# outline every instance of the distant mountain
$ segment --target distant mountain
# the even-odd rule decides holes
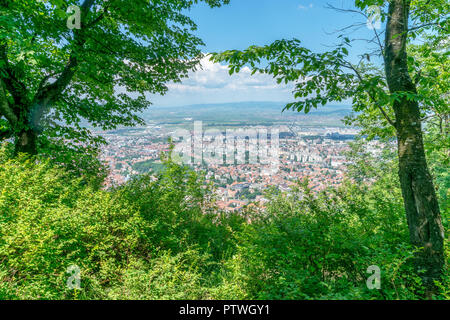
[[[275,123],[295,120],[304,121],[308,119],[313,119],[317,122],[321,123],[320,118],[327,119],[327,122],[332,122],[336,123],[351,112],[351,106],[347,105],[328,105],[310,111],[307,115],[289,110],[282,112],[286,104],[282,102],[251,102],[222,103],[218,104],[202,104],[179,106],[169,107],[153,106],[144,112],[142,116],[145,120],[169,123],[176,123],[188,121],[198,120],[215,123],[240,123],[244,122],[259,123],[264,123],[271,122]]]
[[[153,106],[145,112],[151,111],[155,109],[160,110],[185,110],[187,109],[191,111],[196,110],[206,110],[217,109],[224,110],[236,108],[255,109],[259,109],[268,110],[266,109],[281,111],[285,106],[289,102],[271,102],[269,101],[265,102],[251,101],[246,102],[219,103],[203,104],[199,104],[176,106]],[[327,112],[332,110],[335,111],[342,110],[351,111],[351,105],[326,105],[310,111],[313,112]]]

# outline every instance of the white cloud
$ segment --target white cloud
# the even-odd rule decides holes
[[[298,9],[303,10],[307,10],[311,8],[313,8],[313,3],[308,4],[310,5],[301,5],[303,4],[298,5]]]
[[[292,91],[293,85],[278,84],[272,76],[258,73],[251,75],[251,70],[247,67],[243,67],[240,72],[231,76],[229,74],[227,65],[211,62],[207,56],[201,60],[201,68],[195,72],[190,72],[189,77],[181,83],[171,83],[167,85],[169,90],[164,97],[153,96],[148,98],[156,104],[179,105],[196,103],[215,102],[256,101],[287,101],[292,99]]]
[[[164,106],[178,106],[194,104],[217,103],[226,103],[248,101],[268,101],[287,102],[293,100],[292,92],[294,88],[294,84],[279,84],[271,75],[256,73],[253,76],[249,67],[243,67],[238,74],[229,75],[229,69],[227,65],[211,62],[207,56],[201,60],[201,67],[195,72],[190,72],[187,78],[180,83],[167,83],[168,91],[163,95],[147,93],[146,98],[155,105]],[[136,93],[129,93],[124,87],[116,86],[116,93],[126,93],[136,97]]]
[[[191,72],[188,79],[184,80],[181,84],[177,83],[168,85],[169,90],[176,90],[186,92],[224,91],[222,90],[235,91],[261,90],[268,89],[278,89],[282,87],[276,83],[272,76],[258,73],[252,76],[250,68],[246,67],[242,68],[239,73],[229,76],[228,67],[224,65],[210,61],[208,57],[204,57],[201,62],[201,69],[195,72]]]

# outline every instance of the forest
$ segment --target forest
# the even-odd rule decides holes
[[[368,51],[354,59],[352,52],[355,40],[343,32],[336,34],[336,45],[320,53],[303,46],[301,39],[280,39],[262,46],[249,43],[247,49],[207,53],[212,62],[226,64],[231,76],[249,68],[253,74],[268,74],[279,83],[293,84],[292,101],[283,109],[305,113],[341,101],[350,101],[353,112],[344,123],[362,130],[345,155],[349,164],[343,184],[313,193],[306,178],[287,194],[275,187],[265,190],[264,197],[269,200],[264,210],[253,204],[238,213],[219,210],[213,186],[205,182],[205,175],[173,160],[174,146],[162,154],[162,164],[140,163],[139,169],[153,168],[155,172],[138,174],[122,185],[105,188],[108,166],[99,159],[104,140],[83,124],[107,131],[146,124],[139,114],[152,107],[146,93],[166,95],[170,83],[183,83],[204,58],[203,41],[195,33],[197,25],[189,16],[189,9],[201,2],[218,11],[233,5],[233,0],[106,0],[0,0],[0,300],[182,300],[450,300],[449,244],[450,194],[449,22],[450,4],[445,0],[354,0],[352,10],[328,6],[338,14],[351,13],[370,18],[375,7],[383,27],[373,30],[373,38],[367,40]],[[367,151],[367,143],[372,140],[384,142],[379,157]]]

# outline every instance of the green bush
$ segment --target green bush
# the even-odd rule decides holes
[[[308,189],[308,180],[301,183],[289,194],[281,194],[274,189],[267,192],[270,203],[264,214],[260,212],[248,212],[250,223],[245,225],[242,231],[236,235],[237,250],[233,258],[226,262],[224,277],[229,288],[235,288],[239,298],[250,299],[421,299],[423,291],[420,275],[415,273],[413,263],[414,248],[410,246],[401,193],[396,175],[396,163],[386,149],[381,161],[361,152],[361,146],[356,145],[349,157],[354,160],[349,169],[349,179],[340,188],[327,190],[316,196]],[[381,271],[381,290],[369,290],[365,282],[371,274],[367,273],[368,266],[378,266]],[[437,298],[448,299],[449,276],[447,270],[440,285],[441,295]],[[443,210],[443,221],[447,230],[448,210]],[[234,298],[226,289],[222,298]]]
[[[193,173],[184,168],[171,165],[157,182],[150,182],[145,176],[123,187],[109,191],[95,189],[86,185],[47,163],[29,159],[5,160],[0,165],[0,299],[66,299],[70,298],[89,299],[114,298],[204,298],[204,275],[210,275],[215,265],[212,257],[219,258],[229,245],[224,218],[220,224],[210,217],[209,208],[203,204],[207,191],[200,187]],[[70,265],[77,265],[81,270],[81,291],[69,289],[66,284],[69,275],[65,272]],[[149,292],[141,292],[149,280]]]

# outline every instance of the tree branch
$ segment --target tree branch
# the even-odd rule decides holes
[[[4,131],[0,131],[0,141],[10,138],[13,136],[13,132],[10,130],[6,130]]]
[[[2,77],[6,89],[10,93],[14,100],[15,104],[26,104],[25,100],[27,97],[27,90],[25,85],[19,80],[17,78],[9,62],[7,55],[7,44],[0,44],[0,62],[2,62],[0,65],[0,77]]]
[[[370,98],[375,105],[381,112],[384,117],[388,122],[391,125],[396,129],[396,123],[392,120],[390,118],[382,107],[378,102],[374,96],[369,90],[368,92],[367,92]],[[362,81],[363,83],[363,79],[360,73],[359,72],[352,64],[348,63],[348,65],[344,65],[348,68],[349,68],[354,71],[361,83]]]
[[[33,104],[39,104],[44,107],[55,101],[60,94],[66,89],[75,74],[79,62],[74,49],[72,49],[69,59],[64,69],[56,81],[46,86],[42,85],[48,80],[48,75],[41,81],[41,85],[33,100]],[[86,27],[85,29],[82,23],[82,29],[80,30],[74,31],[74,45],[78,48],[76,49],[82,48],[86,40],[84,34]],[[85,0],[81,7],[82,13],[81,19],[84,20],[96,0]],[[105,15],[101,15],[93,21],[96,23],[90,23],[89,26],[92,26],[100,21]]]
[[[15,126],[17,124],[18,120],[17,116],[15,114],[12,109],[9,105],[6,93],[4,86],[4,82],[0,78],[0,113],[10,122],[11,126]]]
[[[431,23],[428,23],[417,26],[412,27],[408,28],[408,32],[423,28],[430,26],[436,26],[440,27],[440,26],[439,22],[435,22]]]

